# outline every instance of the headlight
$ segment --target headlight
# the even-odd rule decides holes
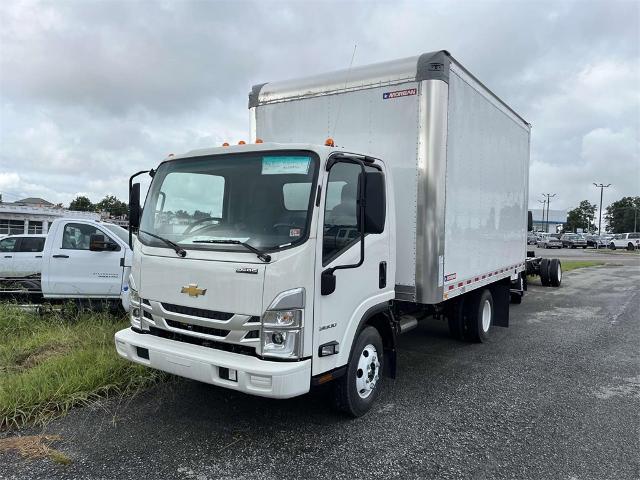
[[[287,310],[267,311],[263,317],[263,324],[265,327],[286,328],[300,328],[302,325],[302,310],[297,309],[295,310]]]
[[[141,324],[140,320],[141,316],[140,301],[139,295],[137,291],[130,287],[130,307],[129,312],[130,322],[133,328],[141,329]]]
[[[291,310],[267,310],[263,316],[262,325],[262,355],[269,357],[295,359],[301,357],[303,316],[303,310],[299,309],[293,309]]]

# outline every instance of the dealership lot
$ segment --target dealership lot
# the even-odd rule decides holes
[[[640,474],[638,430],[640,426],[640,315],[640,256],[566,250],[541,252],[549,256],[587,256],[616,264],[569,271],[560,290],[532,285],[523,305],[513,306],[510,329],[497,329],[488,345],[467,344],[450,340],[443,322],[427,321],[400,340],[398,379],[388,382],[380,402],[370,414],[358,420],[347,419],[329,410],[327,390],[282,402],[251,397],[178,378],[131,398],[110,399],[95,407],[77,409],[43,429],[26,430],[20,434],[58,434],[63,439],[54,446],[71,458],[72,464],[63,467],[47,459],[25,460],[12,453],[1,456],[0,478],[179,478],[190,479],[235,478],[595,478],[633,479]]]

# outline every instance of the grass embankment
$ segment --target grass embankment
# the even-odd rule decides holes
[[[127,326],[128,322],[124,315],[115,317],[106,313],[86,312],[40,314],[23,310],[13,304],[0,304],[0,429],[14,428],[29,424],[43,424],[52,418],[65,414],[71,407],[86,404],[109,395],[130,392],[158,381],[162,375],[158,372],[121,359],[116,352],[113,338],[116,331]]]
[[[561,266],[562,264],[562,270],[565,272],[581,268],[604,265],[604,262],[598,261],[562,261]]]

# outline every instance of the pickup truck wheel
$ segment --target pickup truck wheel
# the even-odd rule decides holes
[[[549,259],[544,258],[540,260],[539,271],[539,275],[541,280],[541,284],[544,286],[548,286],[550,283],[549,267],[550,267],[549,263]]]
[[[628,243],[627,248],[628,251],[633,251],[634,249],[634,245],[632,243]]]
[[[549,283],[554,287],[558,287],[561,285],[562,277],[562,272],[561,263],[559,259],[555,258],[549,261]]]
[[[612,242],[609,246],[610,249],[612,250],[616,250],[616,245],[613,243]]]
[[[334,400],[337,408],[354,417],[359,417],[363,415],[369,410],[379,394],[382,377],[383,365],[383,344],[379,333],[374,327],[368,326],[362,330],[358,336],[351,353],[346,373],[334,383]]]
[[[488,340],[491,327],[493,323],[493,316],[494,312],[492,295],[489,289],[484,289],[479,294],[470,296],[468,303],[467,316],[466,314],[471,339],[476,342],[482,343]]]

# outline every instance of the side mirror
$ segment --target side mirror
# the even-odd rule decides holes
[[[364,196],[365,205],[364,222],[364,233],[381,234],[384,230],[386,215],[386,201],[384,175],[379,170],[372,172],[365,172],[364,175],[366,176]],[[361,172],[360,177],[362,183],[363,175]],[[359,227],[362,219],[358,218]]]
[[[132,229],[138,229],[140,225],[140,216],[141,212],[140,205],[140,183],[136,183],[131,186],[129,194],[129,213],[128,217],[129,223],[129,231],[132,231]]]
[[[335,290],[336,286],[336,278],[333,269],[329,269],[322,272],[321,277],[321,294],[323,296],[332,294]]]
[[[98,234],[91,234],[90,239],[90,246],[89,251],[107,251],[112,249],[112,243],[106,241],[104,235]]]
[[[533,216],[531,211],[528,211],[528,220],[527,227],[528,231],[533,231]]]

